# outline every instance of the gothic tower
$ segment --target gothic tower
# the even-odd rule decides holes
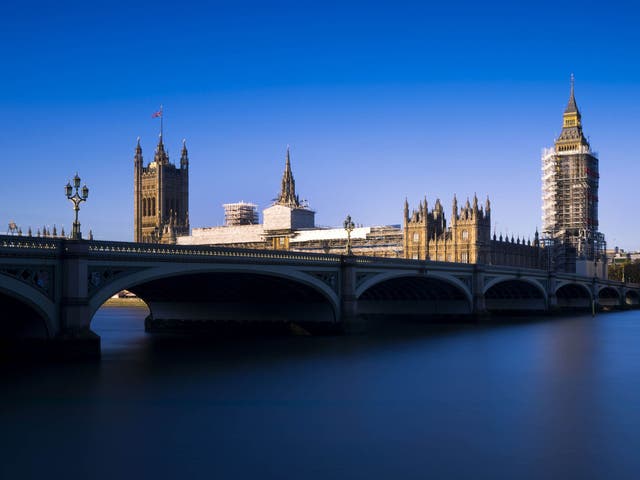
[[[189,162],[186,144],[184,140],[181,155],[180,166],[177,167],[169,161],[169,157],[164,147],[162,134],[160,134],[153,161],[145,168],[139,138],[136,146],[134,160],[134,242],[175,243],[175,236],[189,234],[188,202],[188,178]]]
[[[598,193],[599,175],[597,154],[591,150],[589,142],[583,133],[581,115],[576,102],[574,88],[574,79],[572,74],[569,100],[564,112],[562,130],[553,147],[544,150],[542,159],[543,181],[542,189],[543,233],[555,252],[556,267],[564,271],[575,271],[575,262],[581,260],[593,262],[602,253],[604,237],[598,231]]]

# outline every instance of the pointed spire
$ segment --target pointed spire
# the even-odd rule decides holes
[[[570,95],[569,100],[567,106],[565,110],[565,113],[578,113],[578,108],[575,99],[574,85],[575,81],[574,75],[575,74],[571,73],[570,82]]]
[[[160,165],[168,163],[168,156],[165,150],[163,142],[162,133],[160,133],[159,136],[158,144],[156,148],[154,159],[155,162]]]
[[[408,200],[405,196],[404,209],[404,217],[407,222],[409,219],[409,207]]]
[[[188,151],[186,145],[186,139],[183,139],[182,143],[181,160],[181,166],[182,168],[186,168],[188,166],[189,162],[188,155]]]
[[[140,137],[137,137],[137,143],[135,149],[134,162],[137,166],[141,166],[143,162],[142,147],[141,149],[140,141]]]
[[[290,149],[288,144],[287,146],[286,154],[285,169],[281,183],[281,191],[276,203],[278,204],[296,208],[300,207],[299,200],[295,192],[295,181],[292,174],[290,158]]]
[[[489,196],[487,194],[487,197],[485,207],[485,212],[487,215],[490,214],[490,209],[491,209]]]

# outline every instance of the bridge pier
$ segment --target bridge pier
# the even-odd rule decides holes
[[[486,320],[490,315],[486,307],[486,302],[484,293],[485,271],[479,263],[474,265],[472,280],[472,300],[473,298],[472,313],[473,317],[478,321]]]
[[[345,333],[362,333],[366,331],[366,321],[363,316],[358,314],[358,302],[356,294],[356,264],[354,256],[342,256],[341,261],[341,268],[340,275],[341,279],[340,290],[340,322]]]
[[[59,330],[53,339],[53,349],[55,354],[58,350],[66,356],[100,356],[100,337],[90,329],[91,314],[88,297],[88,261],[89,249],[87,243],[82,241],[66,241],[62,255],[64,260],[62,272],[63,276],[60,312]]]
[[[560,309],[558,302],[558,298],[556,293],[557,279],[555,272],[549,272],[547,279],[547,312],[550,314],[559,313]]]

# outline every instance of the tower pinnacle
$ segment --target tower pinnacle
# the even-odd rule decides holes
[[[187,167],[189,162],[188,155],[188,151],[186,145],[186,139],[183,139],[182,144],[181,158],[181,162],[180,163],[182,168],[183,168]]]
[[[158,143],[155,154],[154,161],[160,165],[168,163],[169,159],[164,147],[163,140],[163,136],[160,132]]]
[[[285,168],[281,183],[281,191],[276,202],[278,204],[296,208],[300,206],[299,200],[295,192],[295,181],[292,173],[290,159],[290,151],[289,146],[287,146]]]

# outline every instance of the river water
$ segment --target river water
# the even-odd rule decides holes
[[[394,330],[349,337],[283,337],[193,341],[146,335],[143,330],[145,307],[103,307],[94,318],[93,329],[102,336],[102,361],[90,364],[0,365],[2,392],[0,403],[0,479],[44,478],[291,478],[295,479],[450,478],[640,478],[640,311],[558,318],[499,325],[446,328],[431,326],[406,325]]]

